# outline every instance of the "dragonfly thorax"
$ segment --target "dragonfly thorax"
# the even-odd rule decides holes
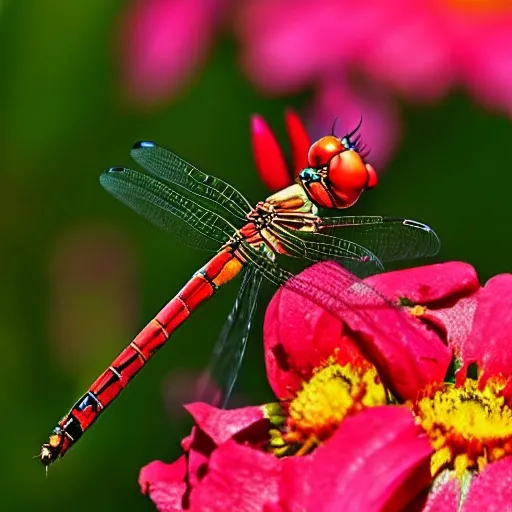
[[[260,228],[267,226],[272,222],[275,217],[276,213],[276,209],[274,205],[268,202],[258,202],[256,205],[247,216],[249,220],[255,223]]]
[[[279,191],[268,197],[265,201],[266,204],[272,205],[277,213],[284,212],[289,212],[309,214],[310,213],[317,214],[317,209],[314,203],[310,199],[303,186],[299,181]]]

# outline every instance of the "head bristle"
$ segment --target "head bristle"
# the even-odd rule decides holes
[[[354,135],[355,135],[360,128],[362,124],[363,120],[363,116],[361,114],[360,119],[360,120],[358,124],[354,130],[353,130],[348,134],[345,136],[349,139]]]
[[[334,119],[331,130],[331,135],[334,136],[335,136],[335,129],[338,118],[338,116]]]

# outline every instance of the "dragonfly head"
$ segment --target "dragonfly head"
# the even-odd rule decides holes
[[[318,206],[328,208],[346,208],[355,204],[364,190],[372,188],[377,184],[377,175],[373,166],[365,161],[365,149],[358,136],[353,139],[361,124],[362,119],[355,129],[340,139],[333,135],[324,136],[312,145],[308,153],[308,163],[310,167],[300,172],[299,179],[312,201]]]

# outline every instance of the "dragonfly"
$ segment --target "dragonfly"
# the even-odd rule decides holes
[[[433,229],[417,221],[395,217],[373,216],[327,216],[324,212],[343,210],[355,204],[363,192],[377,185],[377,175],[373,166],[368,162],[357,132],[359,126],[341,138],[331,135],[324,136],[309,146],[308,166],[299,173],[294,183],[252,206],[239,191],[221,179],[204,173],[169,150],[147,141],[135,143],[130,155],[145,171],[119,167],[110,168],[101,175],[100,183],[108,192],[142,216],[189,246],[216,252],[209,260],[161,310],[114,360],[58,423],[41,449],[39,459],[47,467],[65,454],[83,435],[170,337],[200,305],[215,295],[220,287],[242,274],[241,286],[236,301],[215,345],[210,372],[219,381],[224,392],[224,405],[233,387],[241,365],[261,284],[265,279],[281,287],[295,274],[286,263],[293,261],[308,264],[328,260],[337,261],[354,280],[383,271],[385,262],[434,256],[440,248],[439,238]]]

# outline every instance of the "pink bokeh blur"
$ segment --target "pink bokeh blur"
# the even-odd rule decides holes
[[[121,46],[123,50],[123,83],[129,96],[140,105],[155,106],[171,99],[192,79],[203,64],[222,28],[234,32],[238,44],[239,64],[247,78],[262,94],[279,95],[313,89],[313,97],[307,109],[306,122],[313,136],[324,135],[336,116],[340,116],[340,125],[349,130],[363,114],[365,121],[361,132],[372,151],[372,159],[380,167],[387,162],[399,140],[401,123],[396,101],[400,99],[421,103],[438,101],[455,88],[462,88],[483,106],[499,110],[512,117],[512,5],[506,1],[432,0],[363,0],[356,3],[345,0],[297,0],[292,3],[273,0],[250,0],[240,3],[223,0],[133,0],[120,22]]]

